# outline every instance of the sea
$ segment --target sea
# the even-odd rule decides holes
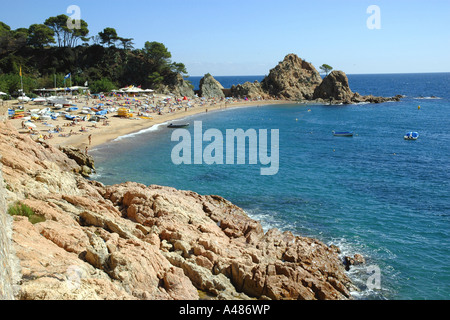
[[[450,73],[400,74],[348,75],[351,89],[363,95],[390,96],[400,94],[405,97],[399,102],[332,106],[292,104],[223,109],[180,119],[178,123],[201,121],[204,131],[210,128],[219,129],[224,135],[227,129],[279,130],[279,170],[276,175],[264,176],[260,174],[261,165],[248,164],[174,165],[171,154],[178,142],[171,139],[173,131],[164,124],[119,138],[92,151],[98,172],[94,179],[108,185],[131,181],[149,185],[156,184],[194,191],[201,194],[214,194],[222,196],[244,209],[249,216],[261,222],[266,231],[273,228],[292,232],[296,235],[316,238],[329,245],[334,244],[342,249],[341,257],[363,254],[367,264],[351,268],[348,274],[359,290],[352,293],[355,299],[374,300],[446,300],[450,298],[450,79]],[[263,76],[216,78],[229,86],[247,81],[261,80]],[[404,141],[404,134],[415,130],[421,135],[417,141]],[[334,137],[334,131],[354,131],[354,137]],[[193,125],[188,130],[193,134]]]

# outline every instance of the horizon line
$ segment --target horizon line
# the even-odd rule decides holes
[[[370,73],[346,73],[346,75],[384,75],[403,74],[435,74],[446,73],[450,73],[450,71],[431,71],[429,72],[390,72]],[[213,77],[259,77],[263,76],[264,77],[268,75],[269,74],[261,75],[250,74],[248,75],[213,75]],[[183,77],[189,77],[204,77],[207,73],[203,75],[187,75]],[[343,71],[341,70],[332,70],[335,71]],[[320,75],[324,75],[321,72]]]

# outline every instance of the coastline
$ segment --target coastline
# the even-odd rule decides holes
[[[290,104],[294,101],[278,100],[256,100],[252,101],[238,101],[230,103],[221,102],[198,106],[194,106],[186,110],[184,108],[168,113],[163,113],[162,115],[152,114],[152,119],[133,118],[129,119],[117,117],[116,113],[108,114],[108,119],[109,125],[106,126],[99,123],[95,126],[90,122],[81,121],[76,126],[66,127],[66,125],[71,122],[60,117],[56,120],[51,120],[49,124],[62,127],[66,135],[69,131],[73,132],[69,137],[55,136],[45,142],[55,147],[72,146],[81,150],[85,150],[85,148],[91,149],[110,142],[120,137],[136,133],[153,127],[160,124],[172,121],[176,121],[184,118],[202,113],[235,108],[251,107],[274,104]],[[32,138],[37,139],[42,135],[46,135],[50,129],[43,121],[35,121],[37,136]],[[12,125],[22,134],[30,134],[28,129],[22,129],[22,119],[9,119]],[[81,109],[83,103],[74,103]],[[35,106],[26,106],[27,110]],[[89,145],[89,137],[91,134],[91,142]],[[86,129],[81,132],[82,127]]]
[[[347,275],[337,249],[312,238],[306,238],[275,229],[265,232],[259,222],[250,218],[243,210],[220,196],[203,196],[194,192],[177,190],[171,187],[149,186],[131,182],[109,186],[85,179],[75,173],[80,165],[54,146],[37,143],[28,136],[20,136],[10,122],[0,122],[0,152],[2,156],[2,170],[5,186],[3,191],[9,203],[19,203],[29,208],[41,220],[35,224],[26,216],[16,215],[13,219],[13,238],[15,251],[21,266],[21,277],[15,298],[19,300],[196,300],[208,298],[214,300],[353,300],[352,292],[357,289]]]

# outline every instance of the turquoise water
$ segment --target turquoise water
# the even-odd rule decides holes
[[[171,186],[180,189],[192,190],[202,194],[219,194],[245,209],[251,217],[261,221],[265,229],[275,227],[304,236],[310,236],[341,247],[344,255],[360,253],[366,257],[367,265],[352,269],[349,274],[362,291],[354,296],[361,299],[450,299],[450,197],[450,143],[450,93],[449,88],[450,74],[431,74],[427,75],[371,75],[349,76],[353,91],[383,95],[405,94],[403,102],[374,105],[326,106],[278,105],[231,109],[190,117],[187,122],[203,121],[203,129],[216,128],[225,133],[225,129],[279,129],[280,170],[276,176],[260,176],[261,165],[174,165],[171,160],[171,150],[177,143],[171,141],[172,131],[162,125],[136,135],[125,136],[112,143],[100,147],[93,152],[98,170],[98,180],[106,184],[112,184],[128,181]],[[381,270],[381,289],[369,290],[366,285],[369,275],[367,266],[376,266]],[[355,131],[354,138],[338,138],[331,135],[333,131]],[[418,131],[421,137],[416,141],[405,141],[402,136],[409,131]]]

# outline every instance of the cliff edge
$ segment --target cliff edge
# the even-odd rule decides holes
[[[314,239],[301,237],[274,229],[265,233],[259,223],[249,218],[241,208],[218,196],[203,196],[190,191],[182,191],[167,187],[147,186],[131,182],[109,186],[83,178],[79,173],[79,165],[58,149],[37,143],[26,136],[21,136],[10,124],[0,122],[0,152],[6,197],[9,204],[20,203],[31,209],[34,215],[40,218],[37,223],[24,216],[14,216],[12,241],[20,263],[21,275],[16,299],[32,300],[53,299],[101,299],[122,300],[141,299],[188,300],[201,298],[224,299],[351,299],[350,291],[355,289],[345,272],[345,267],[336,250]]]

